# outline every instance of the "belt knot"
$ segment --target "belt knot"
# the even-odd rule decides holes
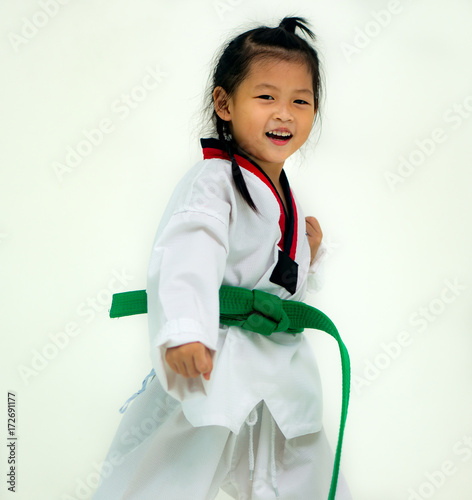
[[[244,329],[249,330],[264,335],[269,335],[276,332],[286,331],[290,325],[290,320],[283,307],[283,302],[281,298],[275,295],[259,290],[252,290],[253,298],[252,311],[241,326]]]

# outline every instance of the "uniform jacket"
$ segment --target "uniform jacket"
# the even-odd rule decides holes
[[[222,284],[266,291],[285,299],[303,301],[306,291],[316,291],[319,287],[319,265],[326,251],[323,243],[312,263],[305,227],[305,218],[282,169],[281,180],[288,206],[286,211],[271,181],[258,165],[243,155],[235,155],[248,189],[259,211],[255,213],[234,187],[230,159],[217,139],[201,139],[204,158],[189,170],[177,186],[163,215],[153,245],[147,281],[149,330],[152,363],[159,381],[166,392],[181,403],[185,416],[193,426],[216,425],[224,426],[237,433],[250,412],[259,401],[265,401],[273,417],[287,439],[320,430],[322,423],[322,397],[320,377],[314,355],[304,333],[295,335],[280,332],[265,336],[236,327],[219,324],[219,289]],[[201,377],[187,379],[169,369],[164,357],[167,348],[195,341],[200,341],[212,351],[213,369],[209,382]]]

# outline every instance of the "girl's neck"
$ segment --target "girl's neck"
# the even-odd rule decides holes
[[[264,172],[271,181],[278,193],[286,210],[287,210],[287,204],[282,186],[280,182],[280,176],[283,169],[284,163],[276,164],[272,163],[268,164],[266,162],[262,162],[254,158],[249,154],[238,147],[239,150],[243,152],[245,156],[246,156],[257,164]]]
[[[283,169],[283,164],[278,165],[272,164],[269,166],[264,163],[258,162],[254,160],[262,169],[267,176],[271,181],[278,193],[281,199],[285,209],[287,212],[287,202],[285,198],[285,194],[280,180],[281,173]]]
[[[259,166],[269,178],[275,186],[280,187],[280,177],[284,164],[284,162],[276,164],[274,163],[270,163],[262,162],[246,152],[243,151],[244,155],[245,155]]]
[[[272,179],[269,175],[269,177],[274,185],[281,199],[283,204],[286,211],[288,210],[287,206],[287,202],[283,188],[280,182],[280,173],[279,176],[276,180]]]

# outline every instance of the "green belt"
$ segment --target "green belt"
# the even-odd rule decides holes
[[[339,472],[342,445],[348,409],[350,389],[350,362],[348,352],[334,324],[324,313],[313,307],[298,301],[284,300],[275,295],[261,291],[229,286],[222,286],[219,291],[220,311],[220,323],[227,325],[240,327],[264,335],[269,335],[274,332],[284,332],[293,334],[300,333],[306,328],[321,330],[331,335],[338,342],[342,367],[342,400],[340,426],[329,495],[328,500],[334,500]],[[114,294],[110,314],[111,318],[147,313],[147,294],[145,290],[139,290]]]

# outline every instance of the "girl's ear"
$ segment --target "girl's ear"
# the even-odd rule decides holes
[[[231,121],[231,117],[228,104],[228,97],[226,91],[221,87],[219,86],[214,89],[213,94],[213,99],[216,113],[222,120],[227,121]]]

